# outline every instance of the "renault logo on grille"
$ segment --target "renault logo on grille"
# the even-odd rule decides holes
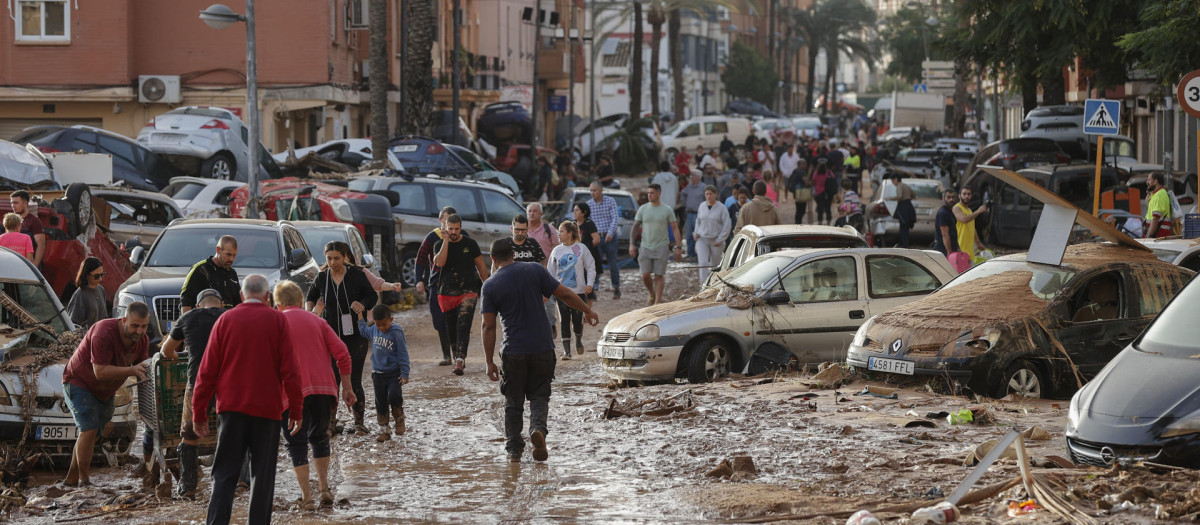
[[[903,346],[903,342],[901,338],[898,338],[892,342],[890,346],[890,354],[896,354],[901,350]]]
[[[1107,465],[1112,465],[1117,457],[1115,451],[1110,447],[1105,446],[1101,449],[1100,454],[1102,461]]]

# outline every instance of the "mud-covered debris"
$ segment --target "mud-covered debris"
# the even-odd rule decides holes
[[[847,382],[848,375],[841,365],[830,363],[822,364],[820,371],[804,382],[813,388],[822,389],[834,389]]]
[[[857,431],[853,427],[849,425],[845,425],[840,428],[837,433],[844,436],[853,434]]]
[[[706,477],[728,478],[732,476],[733,472],[732,465],[729,460],[722,460],[718,465],[706,473]]]
[[[915,419],[908,422],[904,424],[904,428],[916,428],[920,427],[925,428],[936,428],[936,424],[932,421],[924,419]]]
[[[862,396],[867,395],[885,399],[898,399],[897,389],[872,385],[868,385],[860,392],[856,395]]]
[[[1052,438],[1051,434],[1047,431],[1039,426],[1034,425],[1021,434],[1024,439],[1029,440],[1035,440],[1039,441],[1044,440],[1048,440]]]
[[[759,473],[750,456],[735,456],[731,458],[723,460],[715,467],[705,474],[708,477],[727,479],[734,481],[741,481],[755,476]]]
[[[613,419],[621,417],[654,416],[663,416],[679,412],[693,411],[696,407],[691,388],[664,399],[649,399],[633,402],[621,403],[615,398],[611,398],[602,416],[604,419]]]

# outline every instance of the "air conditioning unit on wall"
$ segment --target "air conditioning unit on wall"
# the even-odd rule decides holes
[[[138,82],[138,100],[142,103],[177,103],[181,102],[180,76],[176,75],[140,75]]]

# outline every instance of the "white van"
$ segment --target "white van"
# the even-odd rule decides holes
[[[685,147],[692,153],[700,145],[707,149],[718,149],[721,143],[726,135],[736,145],[744,144],[752,129],[750,120],[741,118],[716,115],[700,117],[679,121],[662,133],[662,141],[664,158],[670,158],[681,148]]]

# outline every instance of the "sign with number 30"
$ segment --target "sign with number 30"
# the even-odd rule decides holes
[[[1193,117],[1200,118],[1200,70],[1196,70],[1185,75],[1178,85],[1176,96],[1183,110]]]

